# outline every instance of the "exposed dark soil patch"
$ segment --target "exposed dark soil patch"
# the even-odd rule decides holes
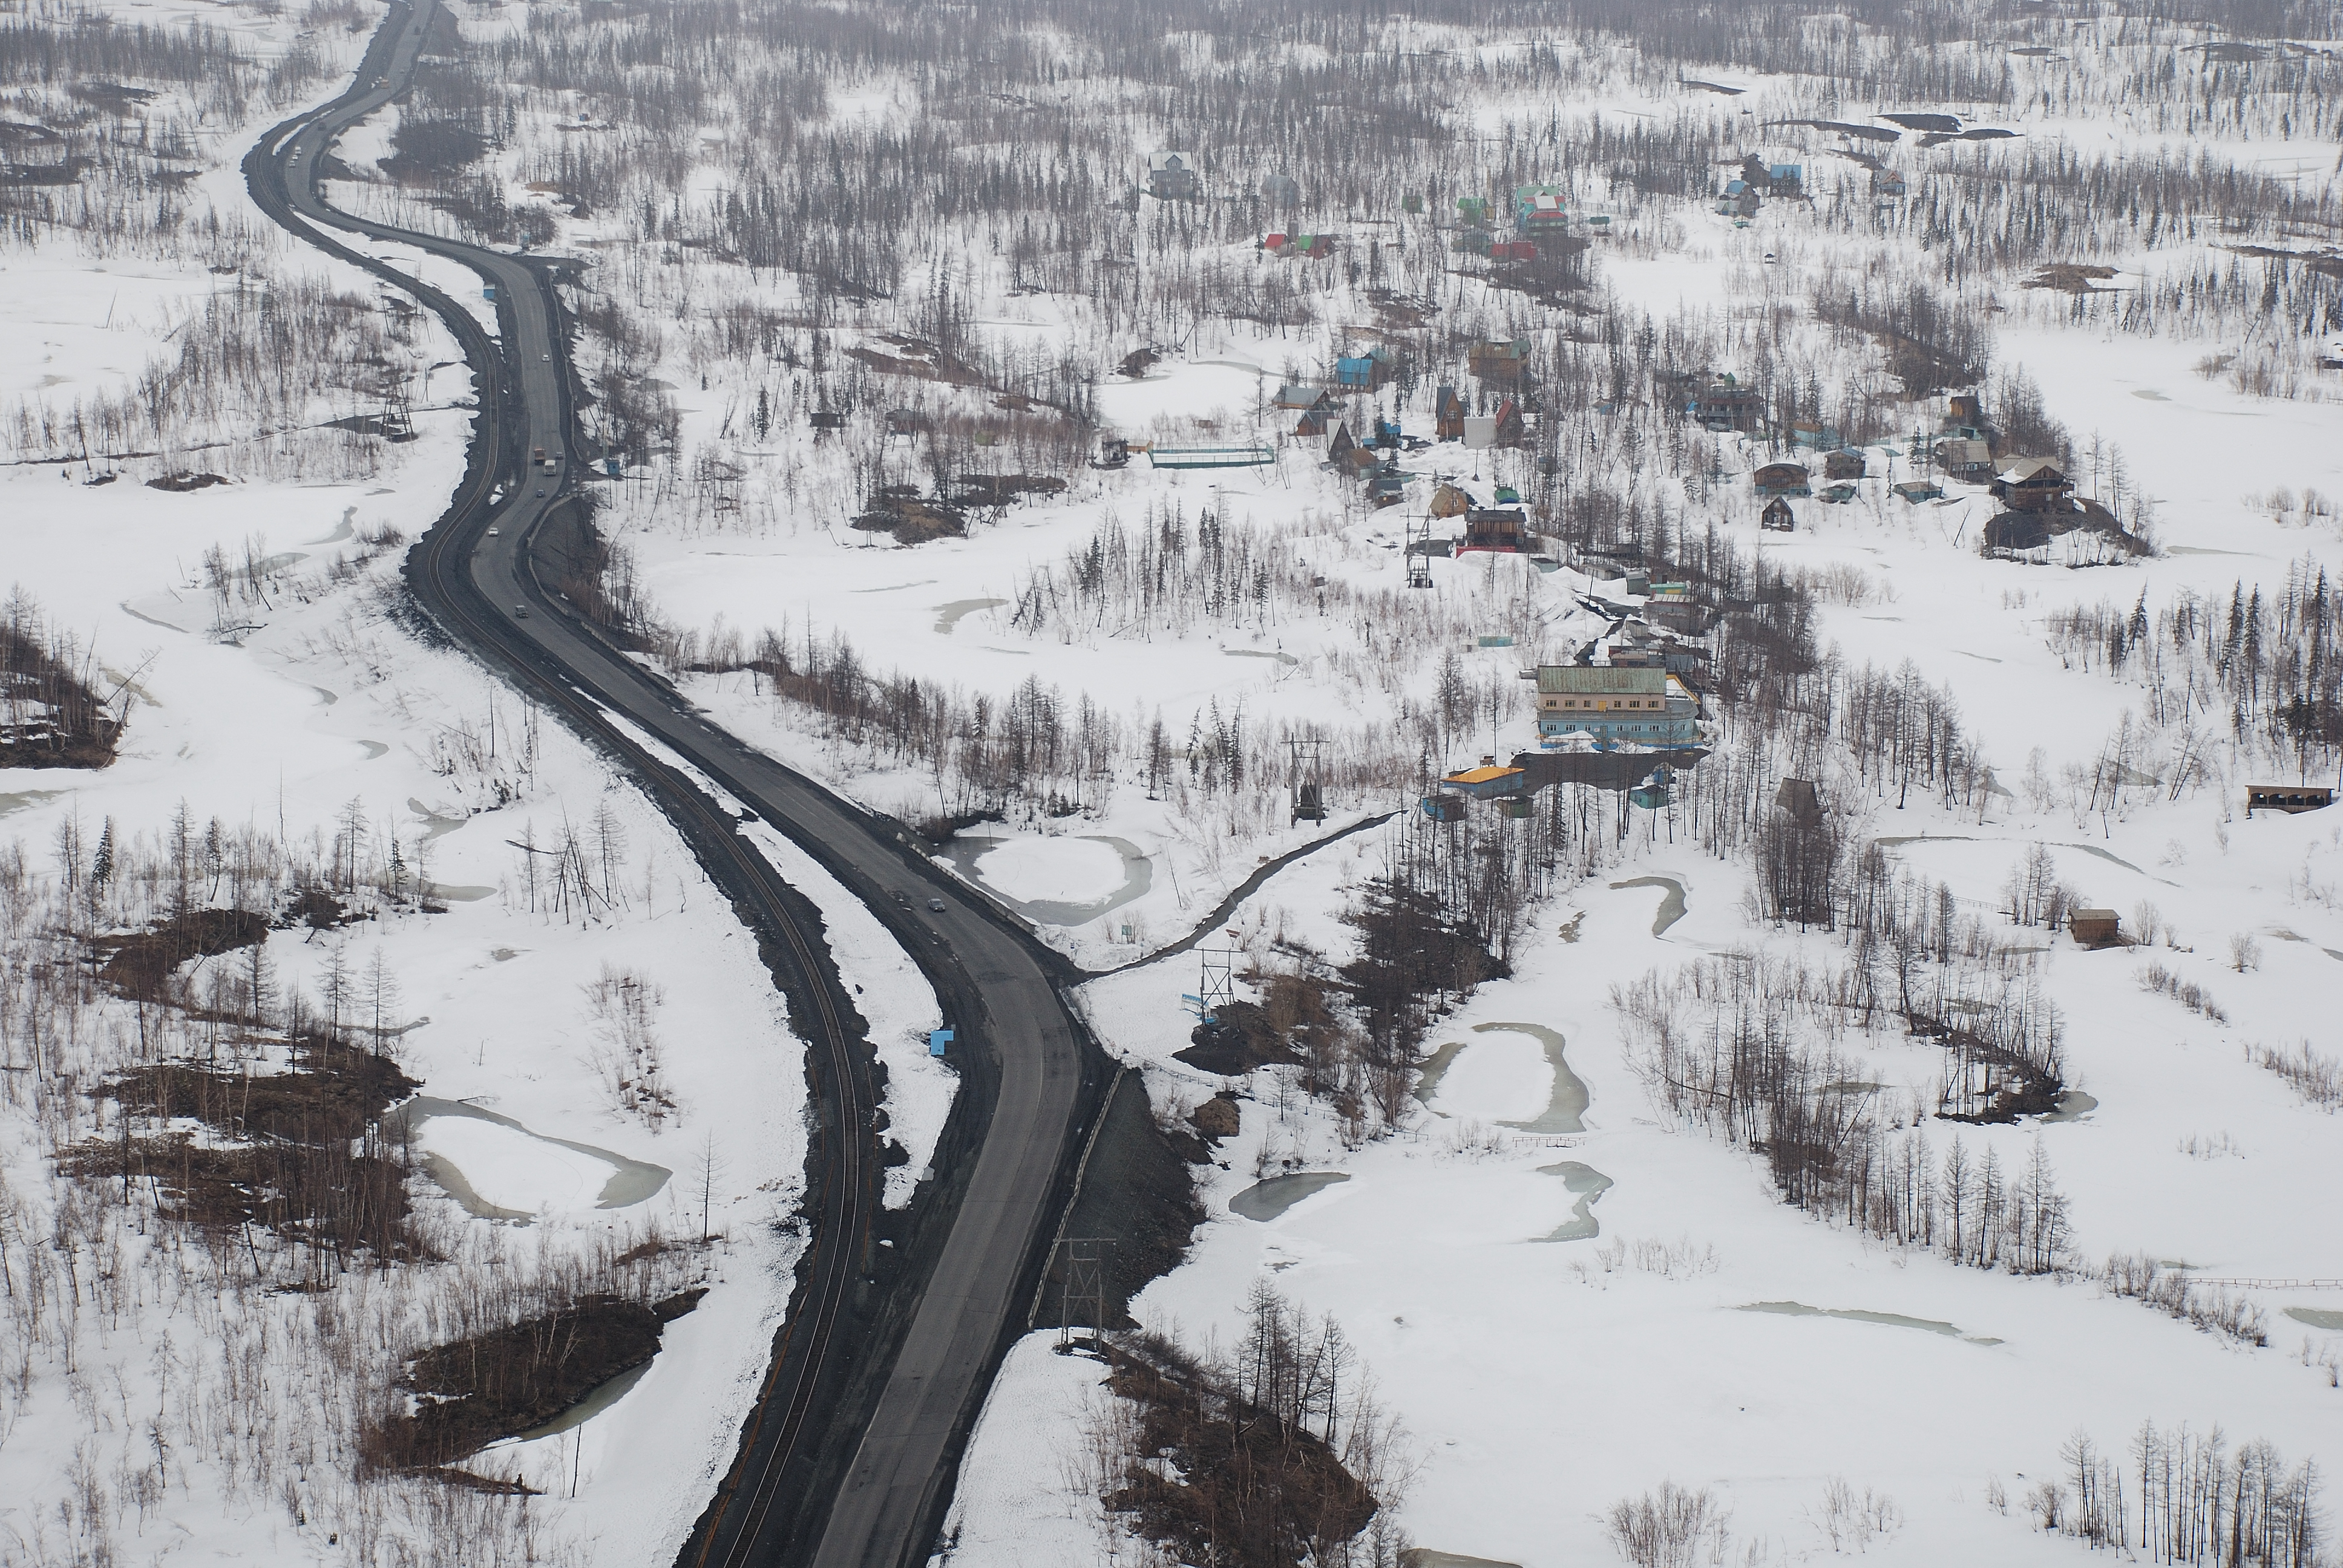
[[[206,1062],[166,1061],[136,1067],[102,1086],[117,1103],[117,1132],[59,1151],[60,1170],[83,1180],[151,1183],[165,1214],[221,1233],[257,1225],[309,1245],[315,1282],[324,1259],[344,1268],[359,1253],[384,1259],[424,1251],[410,1231],[405,1151],[384,1142],[376,1127],[385,1108],[419,1087],[386,1059],[317,1038],[297,1044],[295,1068],[280,1073],[246,1073]],[[133,1135],[134,1117],[156,1124],[194,1120],[206,1131],[203,1138],[182,1129]]]
[[[495,1442],[528,1432],[571,1408],[606,1381],[649,1361],[658,1352],[665,1323],[694,1309],[704,1292],[696,1289],[652,1304],[605,1295],[586,1297],[570,1309],[427,1350],[409,1365],[400,1385],[418,1397],[412,1412],[393,1417],[363,1435],[362,1451],[370,1464],[397,1469],[445,1466]]]
[[[922,499],[915,496],[892,493],[905,487],[890,487],[872,502],[871,509],[855,517],[850,526],[859,531],[889,533],[904,545],[917,545],[942,538],[965,537],[965,518],[956,508]]]
[[[879,340],[899,352],[891,353],[860,345],[847,349],[848,356],[882,373],[959,386],[976,387],[984,383],[980,370],[934,345],[920,339],[887,336]]]
[[[152,102],[160,95],[156,90],[131,86],[111,82],[84,82],[71,85],[67,89],[68,95],[82,102],[118,110],[145,105]]]
[[[2005,511],[1987,520],[1980,545],[1985,554],[2004,558],[2023,558],[2046,551],[2053,540],[2076,533],[2092,533],[2105,539],[2112,558],[2136,557],[2148,554],[2148,543],[2127,532],[2115,515],[2097,501],[2077,498],[2070,509],[2037,511]]]
[[[1226,1076],[1242,1076],[1267,1065],[1300,1065],[1302,1060],[1272,1027],[1267,1011],[1259,1005],[1239,1000],[1219,1004],[1213,1022],[1199,1024],[1192,1033],[1192,1045],[1174,1054],[1174,1060],[1201,1070]]]
[[[1159,1366],[1120,1352],[1113,1356],[1109,1388],[1138,1404],[1142,1429],[1133,1448],[1167,1462],[1160,1467],[1128,1466],[1121,1474],[1121,1485],[1104,1499],[1108,1510],[1123,1516],[1136,1533],[1171,1547],[1180,1562],[1222,1563],[1232,1568],[1287,1568],[1313,1558],[1316,1549],[1356,1536],[1373,1517],[1380,1504],[1317,1433],[1298,1423],[1282,1422],[1191,1366]]]
[[[2024,286],[2080,295],[2095,292],[2094,284],[2116,276],[2116,269],[2107,266],[2092,264],[2057,263],[2046,265],[2025,281]]]
[[[89,682],[87,673],[96,661],[75,638],[45,621],[35,606],[19,595],[12,614],[0,619],[0,768],[104,768],[112,763],[126,709],[112,709]]]
[[[1206,1216],[1194,1193],[1191,1160],[1157,1123],[1141,1075],[1126,1074],[1108,1108],[1076,1201],[1066,1219],[1064,1235],[1075,1238],[1110,1238],[1114,1245],[1091,1250],[1101,1253],[1106,1328],[1132,1326],[1127,1304],[1134,1294],[1184,1260],[1194,1231]],[[1036,1322],[1047,1325],[1064,1322],[1064,1259],[1054,1256],[1042,1284]],[[1087,1323],[1090,1309],[1083,1303],[1072,1314]]]
[[[345,906],[331,893],[324,889],[312,886],[297,890],[287,906],[283,923],[288,926],[304,926],[313,930],[329,930],[345,923],[351,918]]]
[[[489,145],[488,137],[470,126],[445,119],[404,118],[390,136],[392,153],[379,161],[381,171],[401,185],[428,184],[466,168],[484,156]]]
[[[173,493],[186,493],[231,482],[225,477],[206,472],[203,473],[186,473],[162,477],[146,481],[148,487]]]
[[[2290,251],[2258,245],[2242,245],[2225,247],[2235,254],[2261,259],[2279,259],[2299,262],[2308,269],[2333,276],[2343,277],[2343,249],[2311,252]]]
[[[1962,127],[1958,116],[1950,114],[1928,112],[1884,113],[1879,117],[1909,130],[1947,135],[1958,133]]]
[[[1369,884],[1365,900],[1342,917],[1361,933],[1359,955],[1339,971],[1367,1030],[1371,1050],[1395,1064],[1412,1068],[1433,1005],[1464,997],[1484,980],[1510,976],[1510,964],[1492,950],[1482,934],[1447,913],[1433,892],[1379,879]]]
[[[197,958],[219,956],[264,940],[271,921],[260,911],[227,909],[199,909],[156,923],[146,930],[122,937],[100,938],[96,944],[100,959],[97,973],[106,982],[134,997],[154,997],[179,966]]]
[[[403,421],[389,417],[365,415],[352,415],[327,422],[327,427],[341,429],[358,434],[378,437],[395,443],[409,442],[417,438],[417,433]]]
[[[244,1072],[196,1060],[145,1064],[106,1082],[106,1092],[130,1112],[163,1119],[191,1118],[228,1137],[296,1142],[347,1142],[361,1138],[390,1105],[420,1089],[388,1059],[354,1047],[313,1040],[296,1045],[294,1068],[283,1072]]]
[[[25,165],[10,164],[0,167],[0,184],[21,186],[61,186],[77,184],[92,164],[92,159],[75,157],[50,164]]]
[[[1369,297],[1380,324],[1385,331],[1410,332],[1424,328],[1438,310],[1438,305],[1379,290],[1370,292]]]
[[[1902,132],[1885,127],[1824,119],[1798,119],[1767,123],[1773,126],[1801,126],[1813,127],[1858,139],[1884,143],[1892,143],[1901,140]]]
[[[1003,508],[1022,495],[1055,496],[1068,488],[1066,480],[1054,477],[1018,473],[1003,475],[962,475],[959,481],[960,491],[955,499],[960,505]]]
[[[1703,80],[1686,78],[1681,80],[1680,85],[1691,88],[1711,92],[1725,95],[1742,95],[1747,89],[1729,86]]]
[[[349,1141],[269,1142],[223,1146],[198,1143],[189,1133],[94,1140],[59,1151],[60,1171],[77,1179],[152,1185],[161,1214],[223,1234],[255,1225],[306,1244],[343,1268],[362,1253],[378,1259],[417,1255],[425,1251],[408,1231],[407,1165],[391,1151],[353,1152]]]

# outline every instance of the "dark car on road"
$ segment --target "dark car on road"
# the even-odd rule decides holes
[[[948,907],[946,901],[940,898],[931,898],[929,901],[929,909],[933,912],[946,912]]]

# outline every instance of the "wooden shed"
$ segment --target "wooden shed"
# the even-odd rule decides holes
[[[1794,531],[1795,527],[1795,512],[1786,500],[1777,496],[1768,503],[1760,516],[1760,528],[1773,531]]]
[[[2247,813],[2249,819],[2255,810],[2276,810],[2290,814],[2327,808],[2332,805],[2335,792],[2332,788],[2303,785],[2248,785],[2247,791]]]
[[[2101,908],[2076,909],[2068,917],[2068,929],[2077,945],[2095,950],[2124,944],[2118,915],[2114,910]]]

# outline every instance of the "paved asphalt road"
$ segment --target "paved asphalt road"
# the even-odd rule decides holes
[[[830,1497],[795,1496],[785,1479],[821,1458],[800,1452],[826,1436],[832,1332],[868,1267],[877,1176],[869,1069],[855,1059],[834,973],[819,977],[811,1068],[825,1110],[813,1261],[739,1458],[683,1561],[732,1568],[778,1562],[785,1537],[817,1568],[900,1568],[921,1561],[948,1491],[956,1453],[1031,1279],[1082,1101],[1082,1040],[1039,945],[927,862],[895,823],[866,815],[733,739],[586,629],[535,578],[527,547],[532,531],[571,489],[565,351],[545,276],[516,256],[355,219],[330,209],[317,193],[314,172],[337,136],[405,88],[438,0],[396,0],[351,88],[341,99],[271,131],[245,164],[255,200],[295,232],[408,290],[448,320],[481,379],[483,447],[453,508],[417,547],[408,573],[419,598],[450,634],[562,710],[644,779],[762,926],[786,939],[801,970],[825,968],[795,920],[779,877],[736,832],[729,801],[714,800],[674,763],[679,758],[812,852],[890,928],[946,995],[971,998],[979,1016],[955,1018],[958,1051],[986,1050],[997,1066],[998,1092],[953,1220],[841,1483]],[[411,244],[459,262],[497,286],[501,341],[489,339],[458,302],[320,230]],[[533,447],[560,456],[555,474],[532,467]],[[648,747],[608,715],[618,714],[660,744]],[[811,1554],[809,1514],[828,1512]]]

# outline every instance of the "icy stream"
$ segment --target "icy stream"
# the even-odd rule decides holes
[[[1600,1222],[1592,1216],[1591,1207],[1614,1184],[1610,1177],[1580,1162],[1567,1161],[1539,1168],[1540,1173],[1559,1176],[1576,1199],[1573,1218],[1536,1241],[1556,1242],[1592,1239],[1600,1235]]]
[[[1750,1303],[1734,1310],[1744,1312],[1800,1317],[1823,1317],[1919,1330],[1960,1340],[1968,1343],[1989,1346],[2004,1343],[2000,1339],[1964,1334],[1954,1323],[1864,1310],[1819,1308],[1795,1302],[1767,1302]]]
[[[1651,933],[1659,938],[1685,914],[1685,890],[1680,883],[1671,878],[1648,876],[1609,883],[1613,890],[1649,887],[1664,890],[1664,893],[1654,917]]]

